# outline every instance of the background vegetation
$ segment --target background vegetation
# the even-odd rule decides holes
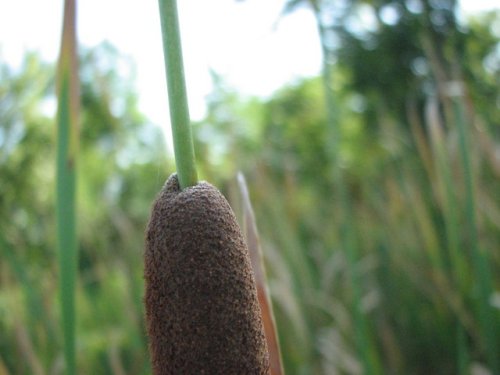
[[[317,16],[325,60],[323,76],[292,82],[267,100],[242,97],[214,73],[214,92],[207,98],[208,116],[194,126],[199,174],[222,189],[239,215],[241,202],[235,176],[240,169],[247,177],[261,238],[287,374],[500,374],[500,77],[500,11],[458,22],[453,0],[411,1],[289,1],[284,13],[309,5]],[[162,133],[139,112],[132,78],[135,67],[110,45],[102,45],[92,50],[80,50],[81,120],[78,190],[79,257],[77,291],[77,362],[80,374],[150,374],[142,308],[142,260],[143,234],[152,201],[175,164],[166,154]],[[54,67],[34,54],[28,54],[18,71],[0,61],[0,374],[61,374],[63,369],[62,337],[58,304],[58,277],[55,230]],[[130,76],[118,76],[115,66],[129,66]],[[373,25],[358,21],[365,14],[373,15]]]

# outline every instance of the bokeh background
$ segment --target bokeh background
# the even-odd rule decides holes
[[[199,175],[222,189],[240,218],[243,201],[235,177],[239,170],[246,176],[259,230],[286,374],[500,374],[500,7],[493,2],[458,2],[454,0],[248,0],[178,1]],[[168,111],[159,22],[156,1],[88,1],[79,5],[81,105],[80,151],[78,161],[78,215],[77,351],[79,374],[150,374],[142,304],[143,287],[142,260],[144,230],[153,199],[170,173],[175,170],[169,132]],[[55,232],[55,69],[61,29],[62,1],[0,1],[0,374],[62,374],[64,368],[58,293],[58,269]]]

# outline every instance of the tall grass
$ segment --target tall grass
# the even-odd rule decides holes
[[[464,178],[465,188],[465,230],[467,234],[467,244],[470,250],[473,263],[474,274],[477,279],[477,305],[479,322],[479,326],[484,339],[483,343],[489,366],[494,374],[500,373],[500,359],[498,353],[498,346],[500,335],[498,324],[499,320],[495,315],[495,311],[491,303],[494,292],[490,266],[489,256],[479,241],[479,237],[477,225],[477,212],[475,186],[475,177],[472,170],[472,163],[470,152],[472,147],[470,125],[468,127],[467,115],[464,109],[464,105],[459,96],[454,98],[453,103],[453,110],[454,116],[458,130],[459,146]]]
[[[498,344],[496,311],[491,301],[499,281],[491,269],[499,269],[494,250],[499,243],[497,214],[499,206],[488,197],[496,190],[490,179],[489,150],[480,151],[478,129],[459,122],[467,118],[462,101],[455,103],[455,113],[442,110],[444,104],[436,97],[429,97],[427,105],[427,116],[423,118],[409,106],[408,116],[412,131],[408,132],[399,124],[395,125],[382,109],[377,120],[381,129],[374,142],[397,142],[377,163],[377,167],[359,179],[349,174],[349,168],[334,172],[336,187],[326,196],[324,185],[332,180],[322,176],[312,186],[296,168],[281,167],[279,175],[275,174],[276,166],[256,155],[257,165],[247,172],[253,196],[267,264],[286,371],[295,374],[362,374],[370,363],[375,365],[369,370],[385,374],[469,374],[479,368],[496,374],[495,354]],[[479,208],[478,201],[490,203],[487,209]],[[334,132],[338,142],[348,142]],[[270,153],[264,145],[260,155]],[[335,146],[330,137],[327,148]],[[331,167],[339,156],[331,158]]]
[[[58,69],[58,78],[57,94],[58,100],[57,123],[57,164],[56,197],[57,243],[59,258],[59,270],[62,326],[64,341],[63,339],[67,374],[76,374],[75,319],[75,288],[77,276],[77,245],[76,222],[76,201],[75,196],[78,141],[79,131],[78,133],[79,92],[77,66],[76,21],[76,0],[65,0],[61,46]]]
[[[357,239],[359,234],[354,223],[352,199],[345,182],[345,177],[341,167],[341,157],[340,148],[343,137],[338,114],[338,108],[333,90],[334,81],[332,71],[330,51],[327,45],[328,41],[328,30],[323,26],[320,11],[313,1],[323,54],[323,64],[322,68],[323,88],[326,112],[327,125],[329,129],[328,137],[332,167],[333,192],[338,203],[331,214],[337,215],[341,218],[338,226],[331,229],[338,232],[342,248],[346,252],[353,292],[350,308],[354,317],[354,326],[357,349],[360,354],[363,365],[363,372],[368,375],[380,374],[381,370],[377,352],[372,344],[371,333],[371,328],[362,307],[362,283],[357,265],[359,259],[359,255]]]
[[[435,167],[434,171],[430,171],[435,180],[434,193],[443,213],[446,236],[446,248],[450,261],[449,284],[458,290],[455,308],[457,312],[456,326],[457,364],[458,374],[468,374],[467,366],[469,359],[464,323],[460,316],[460,311],[463,311],[465,302],[463,296],[466,291],[467,272],[464,257],[460,250],[460,240],[459,203],[454,189],[453,174],[450,155],[448,155],[446,144],[445,128],[439,113],[439,104],[436,97],[430,97],[426,106],[426,121],[429,134],[433,158]],[[425,159],[425,150],[420,154]]]

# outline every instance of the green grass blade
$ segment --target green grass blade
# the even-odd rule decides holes
[[[160,15],[162,31],[165,62],[169,101],[171,122],[175,157],[178,177],[181,188],[195,185],[197,181],[194,150],[187,99],[182,56],[182,52],[176,2],[175,0],[159,0]]]
[[[445,137],[444,132],[445,127],[440,118],[437,98],[431,97],[426,105],[427,121],[427,126],[432,144],[432,148],[437,170],[437,179],[442,182],[443,210],[445,225],[446,240],[452,267],[451,273],[455,286],[458,291],[460,306],[464,303],[462,299],[466,292],[467,271],[462,252],[460,250],[460,234],[461,227],[459,221],[459,205],[454,187],[452,164],[446,149]],[[456,323],[457,368],[458,374],[462,375],[466,374],[468,370],[469,360],[465,330],[459,316],[456,316]]]
[[[478,305],[479,323],[481,331],[484,336],[484,344],[487,360],[492,372],[496,374],[500,373],[500,367],[497,344],[498,342],[498,328],[496,323],[494,307],[490,303],[490,298],[493,294],[492,282],[490,266],[487,253],[480,245],[477,225],[475,195],[474,188],[474,179],[470,154],[470,130],[466,128],[466,115],[462,103],[458,100],[461,98],[455,98],[453,104],[454,114],[457,122],[459,137],[459,149],[464,171],[465,189],[465,211],[466,227],[472,258],[473,265],[477,280]]]
[[[75,333],[75,289],[77,270],[76,204],[75,195],[76,173],[76,162],[78,139],[78,119],[79,93],[77,71],[76,33],[76,0],[66,0],[65,5],[61,47],[58,70],[58,83],[57,92],[58,100],[57,123],[57,144],[56,209],[57,233],[57,244],[60,274],[59,278],[64,349],[64,353],[66,364],[66,374],[76,374]]]

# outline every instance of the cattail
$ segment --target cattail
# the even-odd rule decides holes
[[[168,179],[154,204],[146,235],[145,266],[146,293],[145,298],[147,326],[153,371],[155,375],[178,374],[269,374],[269,359],[257,297],[255,284],[246,244],[229,204],[220,192],[210,184],[202,182],[181,191],[176,174]]]

